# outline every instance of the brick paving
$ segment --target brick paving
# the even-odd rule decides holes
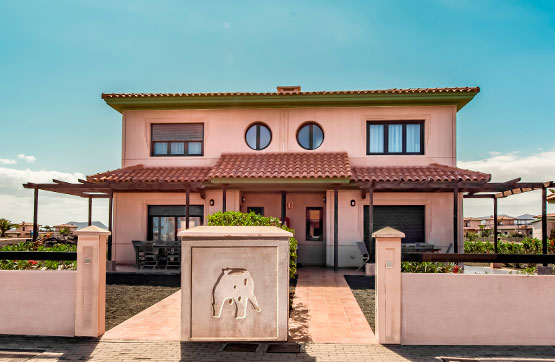
[[[156,340],[179,341],[180,337],[181,305],[181,291],[178,291],[123,322],[106,332],[101,339],[120,340]]]
[[[367,321],[344,278],[344,274],[358,274],[353,269],[346,269],[335,272],[331,269],[317,268],[301,268],[299,272],[299,276],[294,299],[289,328],[291,341],[323,343],[356,343],[369,344],[378,343]],[[105,333],[101,339],[106,340],[155,340],[180,341],[180,310],[181,296],[179,291],[175,293],[118,325]]]
[[[428,362],[441,362],[440,356],[456,359],[466,358],[483,362],[501,361],[505,362],[520,361],[533,362],[537,361],[550,362],[555,361],[555,346],[531,347],[517,346],[384,346],[377,344],[366,345],[362,344],[323,344],[315,343],[301,344],[301,353],[271,354],[265,352],[265,344],[261,344],[256,352],[222,352],[222,343],[183,343],[175,341],[120,341],[73,338],[0,336],[0,361],[81,361],[85,360],[100,361],[222,361],[230,362],[237,361],[245,362],[256,361],[373,361],[394,362],[399,361]]]
[[[377,341],[368,323],[344,277],[344,274],[362,274],[350,269],[340,270],[334,273],[333,269],[315,268],[300,268],[298,278],[289,325],[290,336],[292,340],[302,342],[329,343],[350,343],[375,344]]]

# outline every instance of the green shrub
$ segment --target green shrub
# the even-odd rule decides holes
[[[454,263],[432,262],[401,262],[401,271],[409,273],[459,273],[459,266]]]
[[[294,230],[286,226],[281,224],[281,220],[275,217],[265,217],[253,212],[245,213],[234,211],[228,211],[224,212],[219,212],[208,215],[208,226],[275,226],[294,234]],[[294,277],[296,273],[297,247],[297,240],[292,236],[289,241],[290,265],[289,270],[290,278]]]
[[[64,269],[76,270],[76,261],[31,260],[4,260],[0,259],[0,270],[16,270],[49,269],[53,270]],[[74,252],[76,251],[76,245],[62,244],[56,244],[51,247],[45,247],[39,243],[27,242],[24,242],[13,245],[7,245],[0,247],[0,251],[51,251]]]
[[[479,235],[476,233],[472,232],[468,232],[466,236],[469,241],[476,241],[478,239]]]

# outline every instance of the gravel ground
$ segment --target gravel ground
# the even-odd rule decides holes
[[[134,285],[112,284],[106,286],[106,330],[110,329],[172,294],[179,290],[179,287],[158,286],[146,285]]]
[[[375,330],[375,280],[373,276],[353,275],[344,275],[346,280],[353,293],[353,294],[373,331]]]

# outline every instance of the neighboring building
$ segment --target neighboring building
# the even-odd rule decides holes
[[[32,236],[33,227],[33,223],[31,222],[22,222],[14,229],[9,230],[6,232],[6,236],[10,237],[29,238]]]
[[[547,199],[548,203],[554,203],[555,205],[555,192],[550,193],[552,194],[547,195]]]
[[[532,229],[533,227],[533,237],[537,238],[541,240],[542,238],[542,219],[541,215],[537,215],[535,221],[531,223]],[[547,234],[548,238],[550,237],[555,229],[555,213],[550,213],[548,214],[547,215]]]
[[[457,113],[479,92],[479,88],[449,88],[303,92],[297,87],[278,87],[277,92],[249,93],[102,94],[106,103],[122,115],[122,168],[89,176],[79,183],[25,184],[26,188],[59,192],[88,198],[109,197],[113,206],[112,257],[118,264],[134,264],[135,256],[132,240],[174,241],[179,230],[206,223],[207,215],[223,210],[249,211],[280,218],[294,229],[298,244],[298,262],[307,265],[359,266],[362,260],[357,242],[370,240],[371,232],[389,225],[405,233],[404,243],[427,242],[446,249],[463,251],[463,195],[472,197],[481,192],[512,193],[511,189],[522,187],[515,183],[490,183],[490,174],[456,168],[456,131]],[[543,184],[525,185],[529,190],[541,188]]]
[[[61,224],[59,225],[55,225],[53,226],[54,230],[56,233],[60,233],[61,230],[66,229],[67,229],[72,233],[77,230],[77,226],[72,224]]]
[[[498,215],[497,226],[498,233],[504,234],[507,236],[517,232],[522,234],[523,236],[530,237],[532,236],[532,229],[531,224],[535,219],[533,215],[525,214],[517,217],[513,217],[503,214]],[[488,216],[486,217],[464,217],[464,227],[465,237],[469,232],[476,233],[480,233],[481,230],[493,231],[494,221],[494,216]]]

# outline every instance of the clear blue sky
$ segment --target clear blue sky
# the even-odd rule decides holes
[[[0,120],[2,132],[0,159],[12,159],[21,153],[38,158],[33,164],[19,163],[9,167],[91,173],[119,167],[121,151],[121,115],[104,104],[99,95],[103,92],[162,92],[273,91],[276,85],[301,85],[304,90],[326,90],[461,86],[480,86],[483,90],[458,116],[458,158],[463,161],[486,159],[491,152],[530,154],[555,148],[555,1],[465,0],[375,1],[112,1],[14,1],[0,0]]]

